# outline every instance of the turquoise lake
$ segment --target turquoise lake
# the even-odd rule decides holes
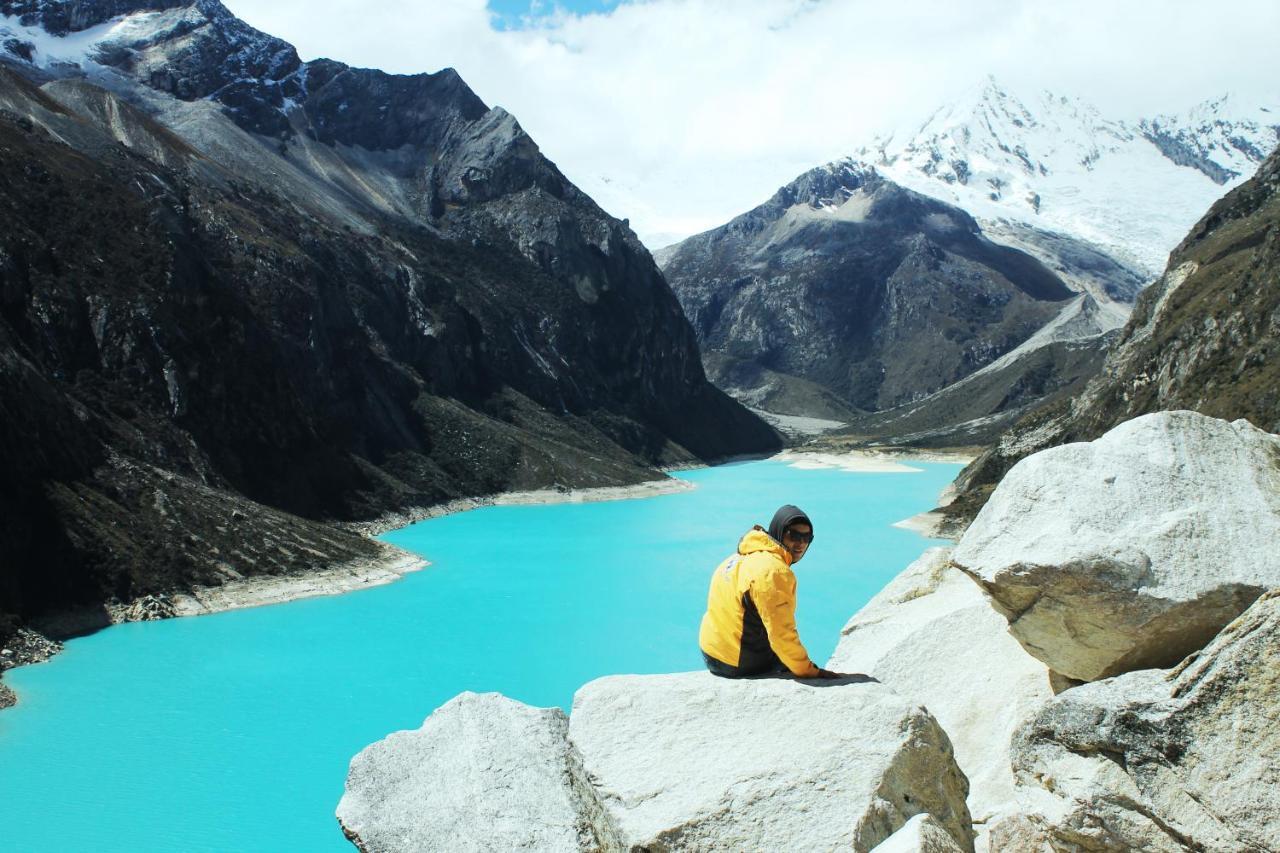
[[[916,473],[866,473],[799,469],[765,460],[680,473],[698,488],[666,496],[627,501],[486,508],[423,522],[383,537],[430,559],[433,565],[396,583],[345,595],[191,618],[117,626],[71,642],[52,662],[10,671],[6,676],[21,702],[0,715],[0,847],[23,851],[351,851],[333,816],[353,754],[396,729],[417,728],[431,711],[462,690],[499,691],[532,705],[569,707],[575,689],[599,675],[701,669],[696,639],[710,574],[752,524],[766,524],[778,504],[796,503],[811,515],[817,538],[798,566],[800,635],[815,662],[826,661],[847,618],[932,542],[891,523],[931,508],[959,465],[915,463]]]

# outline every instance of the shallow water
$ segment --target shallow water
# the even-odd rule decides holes
[[[117,626],[72,642],[52,662],[11,671],[5,679],[20,695],[20,704],[0,716],[0,847],[17,851],[351,851],[333,817],[351,755],[394,730],[417,727],[428,713],[461,690],[497,690],[530,704],[569,706],[576,688],[604,674],[666,672],[701,668],[695,639],[711,571],[752,523],[766,524],[777,504],[795,502],[812,516],[817,538],[798,566],[800,635],[819,664],[830,655],[847,618],[931,542],[889,524],[929,508],[959,465],[917,464],[922,472],[860,474],[834,470],[800,470],[778,462],[755,462],[682,473],[698,489],[663,497],[602,503],[493,507],[427,521],[386,535],[385,539],[429,557],[434,565],[388,586],[343,595],[200,617]]]

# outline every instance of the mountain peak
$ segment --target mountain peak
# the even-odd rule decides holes
[[[303,64],[292,45],[243,23],[218,0],[105,0],[86,2],[51,2],[47,0],[0,0],[0,9],[10,20],[0,19],[0,38],[15,58],[58,76],[81,73],[93,76],[119,74],[185,101],[208,99],[219,103],[236,123],[250,132],[286,140],[298,132],[290,111],[302,106],[308,120],[305,131],[326,143],[339,142],[379,150],[436,143],[452,115],[473,121],[489,109],[451,67],[435,74],[393,75],[322,59]]]
[[[1239,182],[1251,175],[1259,163],[1267,157],[1280,137],[1280,113],[1263,105],[1248,104],[1230,92],[1195,105],[1183,115],[1159,115],[1138,122],[1143,135],[1174,163],[1197,170],[1220,186]]]
[[[1020,110],[1024,109],[1021,101],[1015,93],[1008,87],[1004,85],[992,74],[987,74],[978,87],[979,94],[982,101],[991,105],[1000,105],[1002,108]]]
[[[76,3],[65,0],[3,0],[0,4],[0,14],[18,18],[23,26],[38,26],[53,36],[64,37],[122,17],[141,13],[166,11],[192,6],[209,17],[234,16],[217,0],[80,0]]]
[[[955,101],[936,110],[912,130],[876,140],[858,153],[878,166],[886,178],[963,208],[987,222],[1009,221],[1083,238],[1153,278],[1163,267],[1167,253],[1194,219],[1225,190],[1249,175],[1280,139],[1280,114],[1227,96],[1214,98],[1181,115],[1132,120],[1109,117],[1082,98],[1046,91],[1026,99],[989,74]]]
[[[851,157],[844,157],[809,170],[780,189],[774,198],[788,206],[798,204],[807,204],[812,207],[817,207],[843,204],[851,194],[879,178],[874,167]]]

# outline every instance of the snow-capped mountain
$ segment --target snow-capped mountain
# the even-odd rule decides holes
[[[858,410],[877,412],[916,402],[986,366],[1055,323],[1070,302],[1094,304],[1092,296],[1079,296],[1063,277],[1023,251],[992,243],[965,211],[886,180],[875,168],[847,159],[811,169],[777,191],[772,198],[721,227],[690,238],[657,256],[697,333],[713,380],[754,405],[777,414],[847,419]],[[1108,305],[1119,318],[1092,330],[1095,337],[1123,322],[1124,307]],[[966,418],[992,413],[988,408]],[[1001,392],[994,404],[1011,395]]]
[[[1280,432],[1280,361],[1274,358],[1280,335],[1273,318],[1280,315],[1280,248],[1276,233],[1280,217],[1280,149],[1264,161],[1253,177],[1214,204],[1172,251],[1167,273],[1142,293],[1100,371],[1079,394],[1062,405],[1040,408],[1003,433],[956,481],[957,499],[946,512],[962,524],[970,520],[1005,473],[1026,456],[1066,443],[1093,440],[1122,422],[1152,412],[1186,409],[1226,420],[1244,419],[1269,432]]]
[[[84,77],[107,88],[120,89],[120,75],[185,102],[204,98],[222,105],[242,128],[253,132],[275,136],[290,136],[289,109],[305,98],[309,73],[314,70],[320,78],[336,63],[303,63],[290,44],[247,26],[216,0],[101,0],[97,2],[69,3],[44,0],[6,0],[0,3],[0,61],[17,62],[25,75],[38,68],[51,77]],[[467,109],[476,116],[483,111],[483,105],[475,97]]]
[[[898,183],[961,207],[992,228],[985,229],[995,237],[1011,224],[1064,233],[1088,241],[1152,279],[1162,271],[1169,252],[1212,203],[1251,175],[1280,140],[1280,106],[1244,104],[1229,95],[1203,103],[1184,115],[1126,119],[1109,118],[1081,99],[1044,92],[1025,100],[990,77],[965,97],[933,114],[918,128],[879,139],[855,154]]]
[[[1249,178],[1277,144],[1279,110],[1245,109],[1228,97],[1208,102],[1185,115],[1120,121],[1079,100],[1050,94],[1025,102],[990,79],[965,99],[935,113],[922,126],[810,171],[753,211],[656,254],[699,335],[713,379],[745,401],[777,413],[845,418],[860,435],[891,435],[900,440],[980,442],[1034,404],[1072,394],[1099,369],[1108,343],[1124,324],[1135,296],[1161,272],[1169,253],[1216,199]],[[960,263],[993,256],[938,232],[937,222],[950,221],[975,244],[1019,251],[1019,270],[1038,269],[1057,282],[1062,294],[1045,298],[1009,272]],[[1015,315],[995,317],[986,309],[1004,292],[975,290],[967,283],[991,280],[1022,290],[1006,307]],[[796,394],[803,381],[829,394]],[[828,395],[844,403],[847,414],[832,408]],[[901,212],[929,210],[918,222]]]

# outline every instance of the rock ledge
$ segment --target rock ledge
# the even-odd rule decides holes
[[[949,739],[929,713],[867,677],[818,684],[777,677],[735,681],[700,673],[606,677],[590,683],[577,692],[570,720],[558,709],[533,709],[496,694],[463,694],[436,711],[417,732],[398,732],[364,750],[353,759],[338,817],[347,835],[366,853],[392,851],[515,849],[590,850],[830,849],[872,850],[919,814],[931,816],[930,832],[948,837],[954,850],[973,851],[966,780],[955,764]]]
[[[954,563],[975,578],[1005,612],[1012,633],[1031,654],[1070,679],[1090,681],[1141,668],[1170,666],[1199,649],[1266,590],[1280,584],[1280,439],[1241,420],[1232,423],[1184,411],[1152,414],[1127,421],[1093,442],[1064,445],[1025,458],[1011,470],[955,549]]]

